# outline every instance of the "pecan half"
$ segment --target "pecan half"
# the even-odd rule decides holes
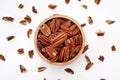
[[[19,65],[21,73],[26,72],[26,68],[21,64]]]
[[[38,12],[35,7],[36,6],[32,6],[32,12],[34,13],[38,13]]]
[[[100,55],[98,59],[103,62],[104,60],[104,56],[102,56]]]
[[[51,33],[51,31],[49,27],[47,26],[49,25],[43,24],[44,25],[40,26],[40,29],[42,33],[46,36],[49,36]]]
[[[85,53],[88,49],[89,48],[88,45],[88,43],[84,48],[82,53]]]
[[[112,51],[116,51],[116,49],[115,45],[112,45],[111,48]]]
[[[17,50],[18,54],[24,54],[24,49],[22,48],[20,48]]]
[[[93,63],[88,63],[85,68],[85,70],[86,70],[90,69],[93,65]]]
[[[56,37],[54,37],[51,41],[52,45],[54,46],[52,47],[56,47],[60,45],[67,40],[67,34],[64,32],[59,33]]]
[[[4,56],[1,54],[0,55],[0,60],[5,61],[6,60]]]
[[[21,2],[18,7],[20,9],[22,9],[24,6]]]
[[[14,21],[14,18],[12,17],[6,16],[1,18],[3,19],[1,20],[12,22]]]
[[[32,33],[32,29],[28,29],[27,33],[27,37],[30,38],[30,36]]]
[[[28,15],[27,15],[23,18],[29,23],[31,23],[32,20],[30,16]]]
[[[53,10],[54,9],[58,6],[54,4],[49,4],[48,7]]]
[[[87,5],[81,5],[81,7],[84,7],[82,8],[87,9]]]
[[[115,21],[111,20],[106,20],[106,23],[110,25],[111,24],[115,23]]]
[[[93,20],[91,16],[88,16],[88,22],[89,24],[93,24]]]
[[[74,74],[74,71],[70,68],[65,68],[65,71],[70,74]]]
[[[65,3],[68,4],[70,3],[70,0],[65,0]]]
[[[94,0],[94,1],[98,6],[101,0]]]
[[[16,37],[14,36],[8,36],[6,39],[9,41],[13,39],[14,38]]]
[[[42,72],[46,70],[48,68],[46,67],[38,67],[38,72]]]
[[[33,58],[34,52],[33,50],[29,50],[28,53],[29,57],[32,58]]]
[[[105,32],[104,32],[100,30],[99,30],[96,32],[97,36],[104,36]]]
[[[56,58],[57,54],[58,56],[58,51],[57,53],[56,49],[53,48],[53,46],[49,46],[45,47],[45,52],[52,58]]]

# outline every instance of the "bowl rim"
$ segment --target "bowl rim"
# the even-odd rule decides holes
[[[50,64],[61,66],[61,65],[65,65],[69,64],[73,62],[77,59],[79,58],[83,51],[85,44],[85,34],[80,24],[74,19],[68,16],[59,14],[55,14],[53,15],[48,17],[41,22],[37,27],[35,31],[34,38],[34,44],[36,52],[37,52],[42,59],[46,62]],[[82,43],[81,47],[82,45],[82,47],[77,55],[72,59],[66,62],[52,62],[43,56],[39,50],[38,51],[37,42],[37,35],[39,31],[40,27],[41,26],[46,22],[51,19],[53,19],[54,18],[64,18],[70,20],[77,25],[77,26],[80,30],[82,37],[82,41],[83,39]]]

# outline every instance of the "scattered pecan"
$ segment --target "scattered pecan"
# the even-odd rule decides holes
[[[30,36],[32,33],[32,29],[28,29],[27,33],[27,37],[30,38]]]
[[[26,68],[21,64],[19,65],[21,73],[26,72]]]
[[[85,68],[85,70],[86,70],[90,69],[93,65],[93,63],[88,63]]]
[[[58,6],[54,4],[49,4],[48,7],[53,10],[54,9]]]
[[[82,53],[85,53],[88,49],[89,48],[88,45],[88,43],[84,48]]]
[[[27,15],[23,18],[29,23],[31,23],[32,20],[30,16],[28,15]]]
[[[81,24],[81,28],[82,27],[86,26],[86,23],[82,23],[84,24]]]
[[[65,71],[70,74],[74,74],[74,71],[70,68],[65,68]]]
[[[99,30],[96,32],[97,36],[104,36],[105,32],[104,32],[100,30]]]
[[[103,62],[104,60],[104,56],[102,56],[100,55],[98,59]]]
[[[84,7],[82,8],[87,9],[87,5],[81,5],[81,7]]]
[[[65,0],[65,3],[68,4],[70,3],[70,0]]]
[[[4,56],[1,54],[0,55],[0,60],[5,61],[6,60]]]
[[[88,22],[89,24],[93,24],[93,20],[91,16],[88,16]]]
[[[45,80],[46,80],[46,78],[42,79]]]
[[[36,6],[32,6],[32,12],[34,13],[38,13],[38,12],[35,7]]]
[[[85,56],[85,60],[86,58],[87,63],[91,63],[91,62],[90,58],[86,55]]]
[[[49,36],[51,33],[51,31],[49,27],[47,26],[49,25],[43,24],[40,28],[41,31],[45,36]]]
[[[46,67],[38,67],[38,72],[42,72],[46,70],[48,68]]]
[[[14,18],[12,17],[6,16],[1,18],[3,19],[1,20],[12,22],[14,21]]]
[[[8,36],[6,39],[9,41],[13,39],[14,38],[16,37],[14,36]]]
[[[17,50],[18,54],[24,54],[24,49],[22,48],[20,48]]]
[[[33,50],[29,50],[28,53],[29,57],[32,58],[33,58],[34,52]]]
[[[101,0],[94,0],[94,1],[98,6]]]
[[[21,20],[19,23],[23,25],[26,25],[27,23],[27,21],[25,20]]]
[[[24,6],[21,2],[18,7],[20,9],[22,9]]]
[[[106,23],[110,25],[111,24],[115,23],[115,21],[111,20],[106,20]]]
[[[116,51],[116,49],[115,45],[112,45],[111,48],[112,51]]]

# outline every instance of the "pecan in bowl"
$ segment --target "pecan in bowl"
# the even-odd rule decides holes
[[[63,15],[56,14],[47,18],[43,21],[40,23],[35,32],[34,40],[35,48],[37,52],[40,56],[42,58],[47,62],[51,64],[60,65],[64,65],[72,63],[74,61],[82,54],[84,46],[85,46],[85,37],[84,32],[82,28],[78,22],[77,22],[73,19],[67,16]]]

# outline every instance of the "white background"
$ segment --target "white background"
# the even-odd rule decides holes
[[[71,0],[71,1],[68,5],[63,1],[65,0],[0,0],[0,54],[4,55],[6,59],[6,61],[0,61],[0,80],[43,80],[44,77],[48,80],[55,80],[59,79],[64,80],[100,80],[100,78],[104,78],[107,80],[120,80],[120,27],[120,13],[119,6],[120,8],[119,0],[101,0],[100,4],[96,5],[93,0],[81,0],[80,2],[76,0]],[[86,23],[87,25],[83,28],[86,36],[86,44],[89,44],[89,48],[87,52],[79,57],[76,61],[69,65],[63,66],[55,66],[47,63],[42,60],[35,51],[33,39],[34,41],[34,34],[35,30],[41,21],[42,21],[49,16],[53,15],[54,14],[61,14],[69,16],[73,18],[79,22],[80,24],[82,23]],[[23,19],[27,14],[32,17],[32,22],[26,26],[19,24],[19,21]],[[87,72],[85,69],[86,63],[87,65],[84,55],[88,55],[94,64]],[[6,22],[2,20],[3,15],[4,16],[11,16],[15,18],[15,21],[11,23],[12,22]],[[105,36],[101,37],[96,36],[96,31],[99,29],[105,32]],[[19,68],[20,63],[26,67],[27,70],[28,71],[22,74],[19,69]],[[68,67],[74,70],[75,74],[73,75],[67,73],[63,70]],[[20,48],[24,48],[25,50],[25,54],[23,55],[19,55],[16,50]],[[29,28],[33,29],[33,32],[30,39],[27,38],[27,31]],[[48,68],[43,72],[37,72],[37,68],[42,66],[46,66]],[[49,9],[47,5],[51,3],[57,5],[57,8],[54,10]],[[34,51],[34,55],[33,59],[30,59],[28,55],[28,51],[33,49]],[[92,16],[94,23],[91,25],[88,24],[87,19],[88,16]],[[109,20],[107,19],[115,20],[115,23],[111,25],[106,24],[104,20]],[[14,35],[15,37],[13,40],[9,41],[6,40],[6,36]],[[35,6],[39,13],[35,14],[31,11],[32,6]],[[100,62],[98,59],[99,55],[103,55],[105,58],[104,62]],[[113,52],[112,53],[111,48],[112,44],[116,46],[117,51]],[[18,6],[21,2],[24,6],[25,7],[23,9],[19,9]],[[84,4],[87,5],[88,9],[86,10],[80,6]]]

